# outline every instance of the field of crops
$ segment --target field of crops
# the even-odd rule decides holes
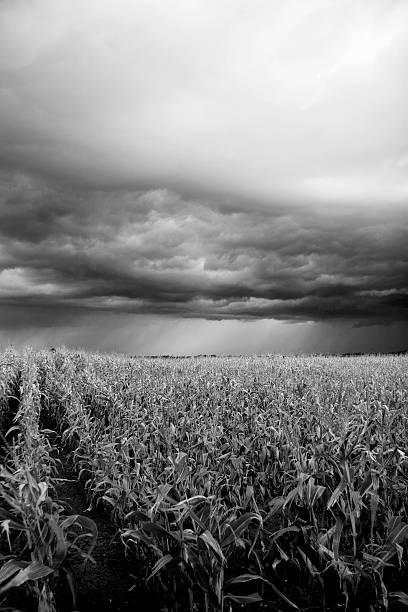
[[[408,356],[197,358],[173,359],[128,358],[65,350],[41,351],[7,349],[0,354],[0,457],[0,608],[51,610],[85,610],[76,596],[98,541],[98,518],[102,513],[112,526],[131,567],[128,582],[151,597],[149,609],[174,611],[297,610],[404,610],[408,608]],[[68,467],[83,490],[89,508],[69,514],[69,500],[58,497]],[[139,609],[112,601],[105,610]]]

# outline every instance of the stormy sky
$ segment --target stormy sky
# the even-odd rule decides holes
[[[134,353],[224,353],[388,351],[408,348],[408,2],[402,0],[94,0],[0,0],[0,344],[66,345]]]

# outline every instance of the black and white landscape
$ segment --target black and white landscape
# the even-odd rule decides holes
[[[408,0],[0,0],[0,610],[63,612],[401,612],[408,608]]]

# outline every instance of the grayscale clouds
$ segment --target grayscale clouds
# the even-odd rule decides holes
[[[2,304],[18,304],[23,300],[26,305],[99,309],[136,313],[156,313],[213,319],[242,318],[270,318],[299,320],[350,319],[363,324],[404,320],[408,301],[408,232],[403,211],[396,212],[389,218],[375,211],[325,214],[305,207],[282,210],[243,210],[223,209],[210,201],[186,200],[165,190],[138,193],[120,191],[75,193],[50,187],[22,176],[5,177],[0,209],[1,261],[3,270],[0,274]]]
[[[34,321],[37,328],[65,327],[60,341],[85,313],[105,313],[113,330],[116,321],[108,313],[123,314],[130,327],[148,316],[196,321],[196,329],[204,329],[202,321],[242,321],[248,335],[248,323],[265,319],[303,325],[309,322],[365,326],[406,325],[408,298],[408,6],[404,1],[367,0],[211,1],[192,0],[184,2],[86,0],[78,5],[70,0],[2,0],[0,14],[0,329],[24,331]]]

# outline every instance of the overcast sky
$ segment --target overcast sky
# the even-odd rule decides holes
[[[386,351],[408,348],[408,2],[401,0],[84,0],[0,0],[0,343],[62,344],[135,353],[209,353]]]

